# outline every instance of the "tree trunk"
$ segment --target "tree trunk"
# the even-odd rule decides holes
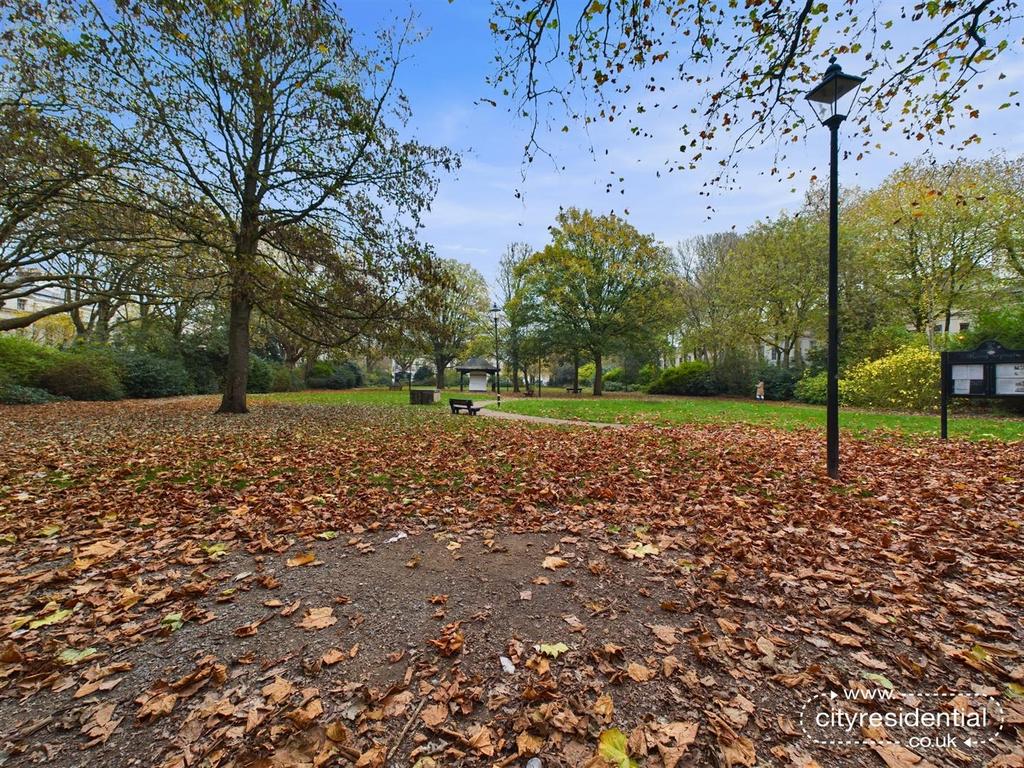
[[[238,232],[235,236],[231,278],[230,309],[228,331],[228,357],[222,401],[218,413],[247,413],[246,393],[249,367],[250,335],[250,324],[253,301],[251,275],[257,260],[261,235],[259,220],[259,170],[263,149],[263,140],[266,114],[261,107],[254,110],[250,152],[244,171]]]
[[[593,396],[601,396],[603,392],[603,380],[602,355],[600,351],[594,351],[593,355],[594,357],[595,373],[593,385]]]
[[[80,338],[85,336],[87,332],[86,325],[81,316],[81,307],[76,307],[70,311],[69,315],[75,328],[75,335]]]
[[[513,393],[520,393],[520,381],[518,360],[514,359],[512,366],[512,371]]]
[[[311,347],[306,353],[304,357],[303,376],[304,380],[311,378],[319,355],[319,347]]]
[[[444,375],[447,364],[443,357],[435,357],[435,372],[436,390],[444,390]]]
[[[240,275],[235,275],[231,293],[228,335],[228,357],[222,401],[218,413],[247,413],[246,394],[249,364],[250,322],[252,302],[244,286]]]
[[[573,382],[573,389],[579,391],[579,352],[574,349],[573,356],[573,365],[574,369]],[[578,392],[574,392],[574,394],[578,394]]]
[[[111,308],[109,299],[100,302],[95,306],[96,320],[94,325],[90,334],[90,341],[101,344],[105,344],[109,341],[110,331]]]

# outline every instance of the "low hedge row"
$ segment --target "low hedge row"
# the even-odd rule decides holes
[[[214,393],[220,390],[223,360],[203,349],[194,350],[179,357],[101,347],[64,351],[38,344],[17,335],[0,334],[0,402],[15,404],[41,403],[59,399],[94,400],[116,400],[123,397],[142,398],[166,397],[199,393]],[[251,393],[302,390],[307,384],[299,374],[283,365],[252,355],[250,359],[247,390]],[[346,389],[361,386],[366,382],[362,370],[352,361],[339,363],[317,362],[307,383],[311,388]]]
[[[755,371],[746,371],[744,379],[739,382],[726,367],[714,368],[703,361],[690,361],[662,371],[647,390],[653,394],[704,396],[729,394],[753,396],[758,381],[764,381],[766,398],[770,400],[788,400],[793,398],[799,374],[794,370],[766,364]]]
[[[124,397],[141,398],[169,397],[204,392],[216,392],[219,388],[219,375],[203,369],[198,383],[187,360],[142,352],[112,349],[108,347],[84,348],[65,351],[41,345],[14,334],[0,334],[0,402],[12,404],[34,404],[60,399],[102,401],[117,400]],[[301,389],[301,380],[283,366],[251,356],[247,391],[260,394],[281,388]],[[348,377],[352,376],[351,369],[346,369]]]
[[[716,385],[711,366],[705,362],[697,361],[691,361],[663,370],[656,380],[649,386],[649,392],[653,394],[704,396],[720,394],[720,391]]]

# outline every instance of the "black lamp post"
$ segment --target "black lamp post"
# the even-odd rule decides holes
[[[838,130],[841,123],[846,119],[849,106],[854,102],[856,92],[865,78],[845,74],[833,56],[822,80],[805,97],[813,106],[822,124],[830,130],[831,145],[830,164],[828,313],[827,409],[826,413],[827,449],[827,473],[832,478],[837,478],[839,474],[838,368],[838,153]]]
[[[492,307],[489,311],[493,318],[495,347],[495,356],[497,405],[500,409],[501,399],[500,365],[499,350],[498,321],[501,310],[496,303],[492,303]]]

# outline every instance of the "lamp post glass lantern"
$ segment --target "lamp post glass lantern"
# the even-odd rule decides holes
[[[498,324],[499,316],[502,310],[493,302],[492,307],[489,311],[493,318],[495,351],[495,366],[496,370],[495,375],[495,386],[497,398],[497,407],[500,408],[501,402],[500,360],[499,355],[499,345]]]
[[[809,91],[805,97],[815,110],[820,121],[830,132],[829,244],[828,307],[828,347],[826,415],[827,473],[832,478],[838,478],[839,472],[838,372],[838,160],[838,128],[846,118],[864,78],[844,73],[833,56],[821,82]]]

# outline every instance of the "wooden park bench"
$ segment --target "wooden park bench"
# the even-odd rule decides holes
[[[451,398],[449,401],[450,408],[453,415],[457,414],[464,409],[468,415],[476,415],[477,412],[481,410],[481,406],[474,406],[472,400],[466,399]]]
[[[404,389],[404,385],[400,383],[394,383],[389,385],[389,391],[400,391]]]
[[[567,393],[570,393],[578,396],[582,392],[582,388],[576,387],[565,387]]]

